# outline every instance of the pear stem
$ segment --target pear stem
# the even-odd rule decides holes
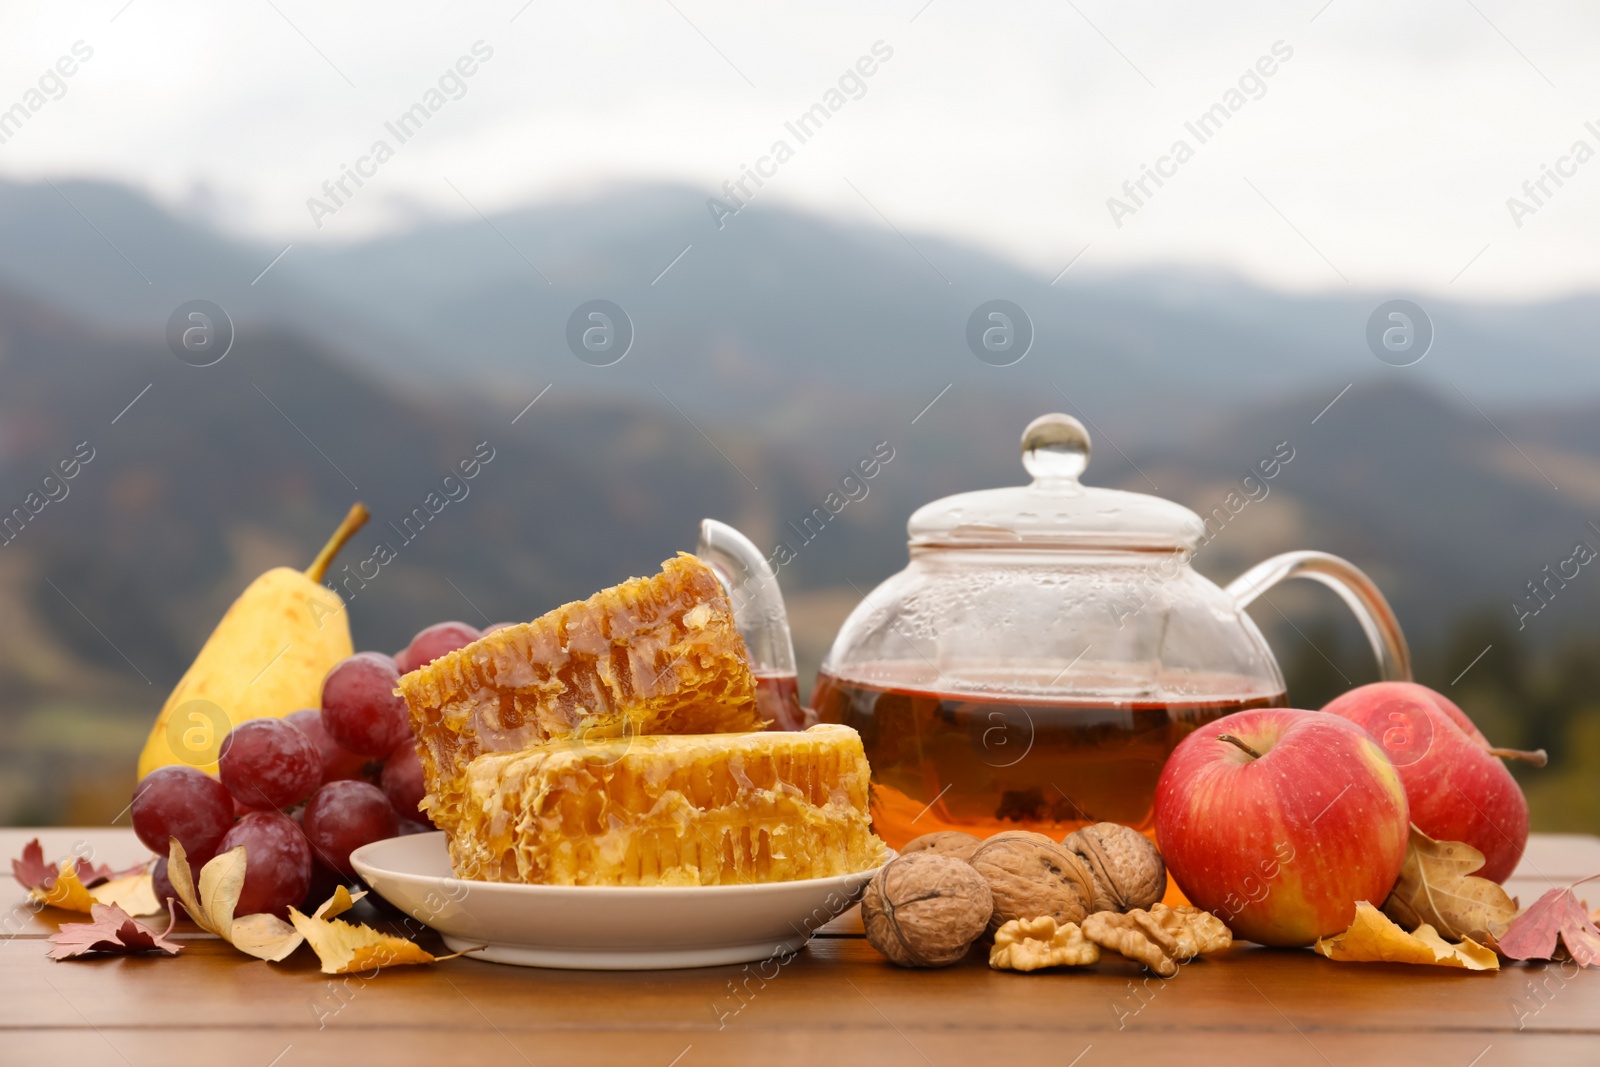
[[[1236,736],[1229,734],[1222,735],[1218,735],[1217,740],[1233,744],[1247,754],[1253,759],[1260,759],[1262,755]]]
[[[352,506],[342,522],[306,570],[304,575],[314,582],[321,583],[329,566],[339,551],[370,518],[370,514],[364,503],[358,502]]]
[[[1548,756],[1544,748],[1531,751],[1492,747],[1488,749],[1489,754],[1503,759],[1520,761],[1528,763],[1536,767],[1545,767],[1548,762]]]

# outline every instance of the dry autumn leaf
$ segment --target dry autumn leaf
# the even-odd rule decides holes
[[[168,877],[181,903],[197,925],[251,956],[274,962],[283,961],[303,943],[309,943],[318,956],[325,974],[343,974],[395,965],[432,963],[457,956],[435,957],[409,940],[380,932],[364,925],[353,925],[333,918],[349,910],[365,893],[351,894],[343,885],[309,917],[290,907],[291,925],[269,914],[233,916],[244,884],[246,857],[243,845],[211,859],[202,869],[197,887],[181,844],[174,838],[170,842]]]
[[[288,957],[306,939],[298,929],[270,915],[252,915],[235,920],[232,929],[235,946],[252,955],[274,962],[279,962]],[[350,894],[345,886],[339,885],[332,896],[313,913],[316,919],[330,918],[348,911],[365,893]]]
[[[95,900],[78,876],[76,866],[70,862],[62,864],[57,874],[48,884],[48,888],[32,890],[31,896],[36,900],[57,908],[90,914]]]
[[[365,891],[351,894],[346,886],[340,884],[336,889],[334,894],[315,911],[313,918],[320,919],[331,919],[348,911],[359,901],[367,895]]]
[[[287,923],[273,914],[259,913],[237,918],[233,922],[228,940],[234,947],[251,956],[272,962],[279,962],[288,957],[302,942],[301,936]]]
[[[12,860],[13,876],[23,887],[30,890],[47,890],[53,883],[58,873],[57,866],[44,863],[41,842],[36,837],[25,846],[21,857]]]
[[[164,906],[156,896],[152,874],[146,870],[139,873],[120,876],[90,887],[88,891],[95,903],[118,906],[131,916],[147,916],[160,914]]]
[[[1316,951],[1330,959],[1342,962],[1386,962],[1443,966],[1473,971],[1494,971],[1499,969],[1499,960],[1495,952],[1467,937],[1455,945],[1445,940],[1428,924],[1423,924],[1409,934],[1367,901],[1357,903],[1356,915],[1350,927],[1343,933],[1330,938],[1319,939],[1314,946]]]
[[[177,919],[169,901],[169,926],[163,934],[136,921],[117,905],[96,903],[92,907],[91,922],[64,924],[48,939],[54,944],[49,956],[56,961],[83,957],[88,954],[124,955],[158,951],[169,957],[182,952],[182,946],[168,939]]]
[[[1493,944],[1494,931],[1504,928],[1517,914],[1517,902],[1497,883],[1472,875],[1484,865],[1485,857],[1479,850],[1462,842],[1436,841],[1413,825],[1405,859],[1397,882],[1381,910],[1404,929],[1414,929],[1426,923],[1448,940],[1469,938],[1480,944]]]
[[[13,861],[13,876],[29,890],[33,899],[54,907],[88,914],[96,903],[118,906],[133,917],[157,914],[163,909],[154,892],[152,877],[144,864],[119,873],[105,865],[97,866],[82,858],[64,860],[57,867],[44,863],[40,842],[36,838],[24,848],[22,857]]]
[[[292,953],[300,941],[293,928],[274,915],[260,914],[235,918],[234,913],[243,890],[246,866],[245,848],[241,846],[213,858],[201,870],[197,888],[184,849],[175,838],[169,842],[168,878],[185,909],[196,924],[244,952],[258,958],[277,961]]]
[[[342,974],[371,971],[387,966],[434,963],[439,959],[407,939],[383,933],[365,925],[353,925],[325,914],[326,904],[315,916],[307,917],[291,907],[290,916],[295,928],[316,953],[326,974]]]
[[[1573,960],[1584,967],[1600,963],[1600,933],[1572,891],[1578,883],[1574,885],[1550,890],[1511,923],[1498,941],[1499,951],[1509,958],[1547,960],[1555,957],[1559,940]]]
[[[36,837],[24,847],[22,856],[12,861],[13,875],[20,884],[31,890],[48,891],[69,860],[56,864],[44,863],[41,841]],[[71,861],[76,877],[84,886],[92,888],[103,882],[122,878],[143,872],[149,867],[148,863],[135,865],[123,871],[116,871],[108,865],[95,865],[87,859],[78,857]]]

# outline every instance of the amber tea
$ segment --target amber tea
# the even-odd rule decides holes
[[[1004,829],[1030,829],[1056,838],[1095,821],[1113,821],[1150,832],[1155,784],[1168,755],[1193,729],[1237,710],[1285,705],[1285,693],[1249,693],[1245,679],[1190,677],[1186,684],[1162,687],[1170,696],[1124,700],[942,693],[912,685],[867,684],[820,674],[812,703],[822,721],[846,724],[860,732],[872,770],[872,815],[877,833],[893,848],[931,830],[962,830],[982,836]]]

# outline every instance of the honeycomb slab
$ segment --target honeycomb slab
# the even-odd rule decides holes
[[[589,744],[611,737],[651,734],[708,734],[762,729],[746,647],[737,630],[731,608],[713,572],[696,557],[681,553],[653,577],[633,579],[559,608],[531,622],[501,629],[402,677],[399,688],[407,702],[422,758],[428,794],[424,804],[433,822],[448,832],[461,820],[465,768],[483,754],[515,752],[547,741],[578,738]]]
[[[449,835],[452,864],[459,878],[566,885],[725,885],[825,877],[868,870],[887,860],[886,847],[871,831],[867,809],[869,769],[859,735],[847,726],[819,725],[804,731],[552,741],[519,752],[478,756],[466,770],[466,815]]]

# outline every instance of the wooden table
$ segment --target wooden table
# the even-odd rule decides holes
[[[0,1064],[205,1064],[211,1067],[406,1063],[690,1067],[709,1065],[945,1065],[1003,1063],[1017,1067],[1182,1064],[1415,1065],[1450,1067],[1600,1065],[1600,972],[1537,964],[1508,966],[1496,975],[1379,964],[1335,964],[1309,953],[1242,947],[1193,964],[1165,983],[1130,963],[1102,961],[1092,972],[1019,974],[991,972],[977,954],[951,969],[921,973],[892,967],[865,942],[853,913],[835,922],[769,981],[737,967],[667,972],[576,972],[516,968],[468,959],[384,971],[372,979],[324,977],[308,949],[279,965],[254,960],[181,923],[182,956],[54,963],[44,940],[60,922],[79,918],[49,909],[34,914],[13,882],[0,952]],[[1546,888],[1600,871],[1600,837],[1536,835],[1510,889],[1527,904]],[[98,863],[129,864],[147,855],[127,829],[0,830],[0,854],[13,857],[36,834],[50,858],[87,844]]]

